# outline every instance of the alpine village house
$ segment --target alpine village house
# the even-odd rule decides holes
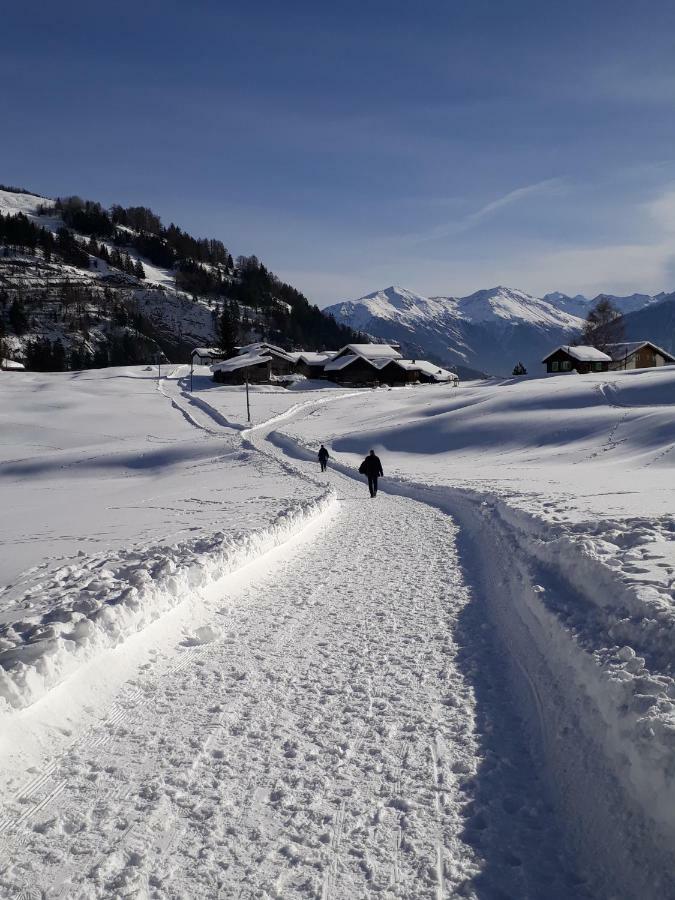
[[[425,360],[405,360],[398,347],[386,344],[350,344],[337,351],[288,351],[267,342],[258,342],[237,348],[237,353],[229,358],[214,362],[211,366],[214,381],[226,384],[242,384],[247,380],[252,383],[280,383],[296,381],[305,378],[329,380],[338,384],[357,386],[387,385],[392,386],[422,383],[445,383],[457,386],[459,380],[456,374]]]

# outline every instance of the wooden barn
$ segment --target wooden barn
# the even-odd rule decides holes
[[[547,373],[562,373],[574,371],[584,374],[591,372],[607,372],[613,359],[607,354],[594,347],[582,345],[580,346],[564,345],[559,347],[541,361],[547,366]]]
[[[243,384],[247,379],[252,383],[268,383],[275,377],[280,377],[292,374],[295,369],[295,360],[293,356],[280,348],[266,344],[257,344],[241,349],[238,355],[214,364],[211,368],[214,381],[227,384]]]
[[[381,344],[351,344],[344,347],[328,362],[324,366],[324,372],[326,377],[340,384],[348,384],[358,386],[369,386],[388,382],[382,377],[384,371],[394,360],[401,359],[401,354],[389,345]],[[396,383],[402,383],[403,374],[395,373]]]
[[[191,365],[203,365],[210,366],[219,361],[225,358],[226,354],[224,351],[218,348],[208,348],[201,347],[193,349],[191,356]]]
[[[649,341],[638,341],[609,344],[606,348],[606,352],[611,356],[610,370],[625,370],[658,367],[675,364],[675,358],[666,351]]]
[[[312,379],[320,379],[324,374],[324,366],[335,356],[335,352],[318,352],[302,351],[297,354],[297,359],[295,363],[295,371],[299,374]]]

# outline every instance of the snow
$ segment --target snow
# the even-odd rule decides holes
[[[551,356],[560,351],[564,352],[573,358],[579,361],[591,362],[596,361],[611,362],[611,356],[592,346],[578,345],[579,346],[569,345],[562,345],[554,350],[545,357],[543,363]]]
[[[298,361],[302,360],[304,362],[308,365],[321,365],[329,361],[336,355],[334,351],[318,352],[310,352],[304,351],[298,354]]]
[[[21,363],[12,359],[4,358],[0,360],[0,369],[7,371],[21,371],[25,370],[25,366]]]
[[[451,381],[455,382],[459,380],[456,374],[425,360],[399,360],[398,365],[409,363],[412,368],[415,368],[431,376],[438,382]]]
[[[383,359],[389,360],[401,358],[401,354],[392,347],[385,344],[349,344],[339,350],[336,357],[346,353],[360,356],[370,361],[382,360]]]
[[[328,372],[335,371],[339,371],[351,364],[359,358],[356,354],[346,354],[333,359],[332,359],[324,365],[324,371]]]
[[[38,206],[42,206],[49,207],[54,205],[54,201],[47,198],[32,194],[17,193],[0,189],[0,212],[4,215],[16,215],[20,213],[32,219],[40,219],[37,215],[37,210]]]
[[[230,372],[262,364],[268,363],[271,358],[270,354],[248,353],[212,364],[211,369],[214,372]]]
[[[33,892],[66,896],[364,896],[653,900],[671,897],[675,855],[675,676],[673,654],[675,567],[675,369],[497,380],[429,389],[345,390],[307,381],[292,391],[266,385],[250,389],[254,426],[247,428],[244,388],[215,386],[206,367],[197,367],[191,394],[185,366],[158,380],[156,368],[9,379],[0,396],[1,477],[11,513],[0,527],[0,607],[10,654],[0,669],[8,697],[0,742],[0,895]],[[387,472],[373,501],[355,468],[372,446]],[[330,449],[329,469],[319,474],[315,453],[322,442]]]

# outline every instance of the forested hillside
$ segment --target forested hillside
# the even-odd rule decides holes
[[[221,240],[194,237],[173,223],[165,226],[158,215],[144,206],[104,208],[100,203],[71,196],[50,200],[20,189],[0,187],[0,358],[16,358],[31,369],[45,371],[152,362],[158,359],[187,360],[194,345],[218,345],[230,351],[236,343],[265,338],[287,348],[336,348],[358,337],[353,330],[322,314],[303,294],[274,275],[255,255],[233,257]]]

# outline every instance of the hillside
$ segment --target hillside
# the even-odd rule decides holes
[[[145,206],[104,209],[100,204],[75,197],[55,200],[14,188],[0,189],[0,356],[18,359],[34,370],[58,370],[153,362],[159,359],[186,361],[193,346],[225,345],[228,349],[238,342],[265,338],[285,347],[334,348],[359,338],[355,331],[326,317],[297,290],[276,277],[254,256],[240,256],[235,260],[220,240],[196,239],[172,223],[165,227],[158,216]]]
[[[328,307],[324,312],[334,316],[338,322],[366,332],[381,339],[399,341],[408,356],[427,355],[446,365],[498,374],[508,374],[519,360],[535,372],[543,355],[553,346],[572,340],[584,325],[582,320],[548,302],[521,291],[500,286],[492,289],[479,291],[466,297],[425,297],[396,285],[352,301],[348,301]]]

